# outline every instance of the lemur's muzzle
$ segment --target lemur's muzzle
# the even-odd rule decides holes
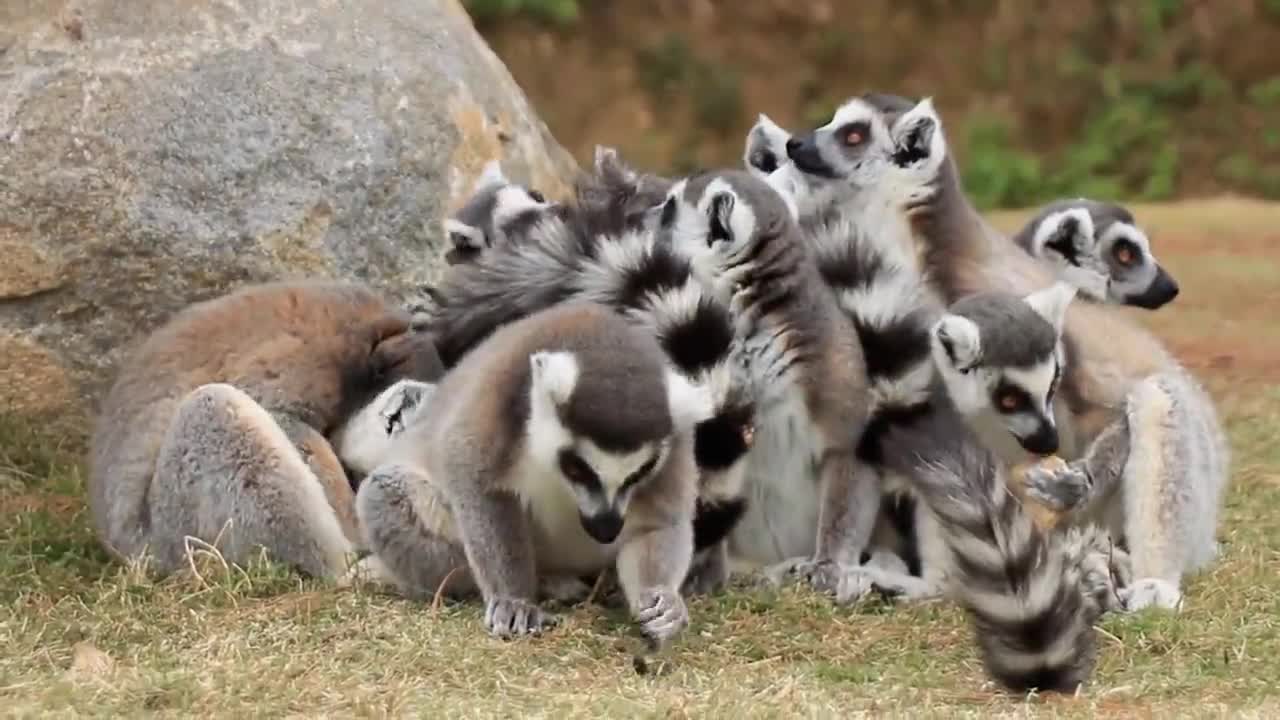
[[[1033,434],[1018,439],[1023,448],[1029,452],[1040,455],[1052,455],[1058,451],[1060,443],[1059,436],[1055,426],[1047,422],[1042,422]]]
[[[1157,309],[1171,301],[1179,294],[1180,289],[1176,281],[1165,270],[1162,266],[1157,266],[1157,274],[1147,289],[1138,295],[1127,298],[1128,303],[1140,308],[1152,310]]]
[[[613,510],[608,510],[588,515],[580,515],[580,521],[583,528],[593,539],[602,544],[612,543],[620,534],[624,524],[624,518]]]
[[[787,155],[797,168],[806,173],[828,178],[836,178],[834,170],[822,157],[816,142],[814,133],[810,132],[802,136],[794,136],[788,139],[786,146]]]

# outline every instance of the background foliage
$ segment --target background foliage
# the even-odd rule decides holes
[[[742,137],[759,111],[794,129],[821,123],[844,97],[872,88],[935,97],[964,170],[970,193],[983,208],[1031,205],[1065,195],[1085,194],[1136,200],[1162,200],[1227,191],[1280,199],[1280,0],[1084,0],[1069,4],[1041,5],[1009,0],[796,0],[758,0],[744,4],[725,0],[467,0],[466,6],[561,141],[582,160],[597,142],[616,145],[632,160],[660,172],[740,162]]]

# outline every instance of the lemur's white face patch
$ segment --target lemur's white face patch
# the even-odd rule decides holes
[[[1149,239],[1141,229],[1130,223],[1116,222],[1106,229],[1098,239],[1098,252],[1101,260],[1109,268],[1110,278],[1108,297],[1115,302],[1125,302],[1128,298],[1140,295],[1148,289],[1155,280],[1158,273],[1158,262],[1151,249]],[[1127,250],[1130,261],[1127,265],[1121,262],[1119,250],[1122,245]]]
[[[549,203],[537,201],[523,186],[510,185],[500,189],[496,195],[493,213],[495,227],[500,228],[516,216],[528,210],[547,208]]]

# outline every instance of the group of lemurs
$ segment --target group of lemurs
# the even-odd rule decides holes
[[[361,285],[315,280],[255,285],[184,309],[133,351],[103,404],[91,451],[90,502],[99,536],[113,552],[167,572],[182,567],[189,537],[215,544],[234,563],[260,552],[318,578],[382,583],[412,598],[480,596],[487,630],[501,637],[538,633],[558,622],[546,602],[576,603],[607,577],[650,642],[663,647],[689,623],[688,596],[722,591],[733,572],[803,582],[845,604],[875,593],[907,600],[950,598],[967,610],[987,672],[1010,689],[1074,690],[1095,665],[1094,621],[1105,612],[1179,607],[1183,577],[1211,562],[1228,463],[1227,444],[1210,398],[1167,349],[1120,306],[1157,310],[1179,293],[1132,214],[1114,203],[1085,199],[1055,201],[1010,238],[986,223],[967,198],[932,101],[871,93],[848,99],[822,127],[794,135],[761,114],[745,141],[744,165],[670,178],[638,170],[604,147],[578,179],[572,200],[553,202],[488,165],[465,204],[445,221],[447,273],[417,301],[402,306]]]

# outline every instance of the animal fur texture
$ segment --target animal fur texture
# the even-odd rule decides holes
[[[1156,257],[1149,238],[1128,209],[1118,204],[1083,198],[1057,200],[1040,209],[1012,239],[1014,243],[1049,266],[1058,278],[1077,287],[1082,296],[1096,302],[1104,302],[1154,310],[1171,302],[1181,292],[1178,283]]]
[[[1065,320],[1066,371],[1056,408],[1063,455],[1074,472],[1040,477],[1027,490],[1042,502],[1056,503],[1079,524],[1102,523],[1132,555],[1135,581],[1126,591],[1125,606],[1131,610],[1152,606],[1175,608],[1180,605],[1183,575],[1204,567],[1215,554],[1215,533],[1227,479],[1228,449],[1213,403],[1197,381],[1152,334],[1110,304],[1072,303]],[[991,288],[1025,294],[1048,286],[1054,281],[1053,272],[989,225],[966,198],[953,160],[948,152],[940,117],[928,99],[916,103],[897,96],[873,94],[851,101],[872,107],[900,141],[881,161],[887,162],[888,180],[913,198],[907,209],[914,239],[927,276],[948,301]],[[1024,453],[1013,453],[1004,460],[1012,465],[1026,459]],[[1099,475],[1089,475],[1093,467],[1122,468]]]
[[[435,307],[425,325],[437,336],[445,363],[456,366],[475,345],[502,325],[564,302],[583,300],[605,304],[657,337],[672,366],[692,382],[711,387],[717,409],[714,417],[699,425],[695,439],[695,456],[700,472],[699,510],[694,524],[697,553],[689,589],[710,591],[722,586],[729,576],[723,541],[742,513],[742,459],[753,438],[754,389],[729,356],[734,328],[727,304],[719,301],[695,278],[690,260],[656,237],[656,223],[668,184],[664,179],[639,173],[621,161],[614,150],[599,149],[595,170],[579,179],[576,188],[577,204],[549,206],[538,221],[524,225],[523,235],[453,268],[435,292]]]
[[[1037,530],[1032,510],[1007,492],[1005,466],[991,446],[1012,446],[1041,453],[1057,450],[1056,425],[1051,406],[1060,379],[1062,314],[1075,291],[1063,284],[1026,297],[992,294],[968,296],[947,309],[932,288],[927,288],[922,256],[915,249],[906,212],[918,198],[912,186],[882,181],[899,146],[911,132],[897,137],[872,108],[861,103],[850,104],[827,127],[795,139],[762,116],[766,130],[752,130],[744,155],[749,166],[767,152],[775,152],[780,142],[799,162],[791,159],[753,169],[758,175],[780,176],[800,207],[809,242],[825,258],[824,279],[836,290],[845,314],[859,331],[876,400],[860,451],[881,472],[890,510],[881,517],[881,529],[892,516],[892,505],[903,493],[916,499],[907,531],[917,535],[907,544],[923,578],[886,568],[874,555],[866,564],[845,571],[837,597],[852,600],[874,589],[905,597],[930,597],[944,591],[959,599],[971,613],[992,676],[1013,688],[1070,689],[1089,676],[1094,654],[1091,621],[1100,610],[1083,602],[1117,589],[1109,571],[1083,579],[1079,537]],[[1024,638],[1025,622],[1042,623],[1040,636]],[[1001,585],[990,574],[1010,567]],[[753,144],[772,144],[775,150],[753,149]],[[1095,533],[1089,543],[1095,545],[1106,537]],[[884,530],[877,531],[877,544],[884,545]]]
[[[796,225],[793,209],[773,187],[742,170],[701,173],[676,183],[663,209],[658,233],[692,261],[694,272],[718,299],[729,303],[736,327],[733,351],[758,389],[756,435],[745,460],[748,498],[745,515],[730,537],[730,554],[746,566],[783,566],[804,576],[817,587],[834,590],[841,567],[857,562],[868,542],[880,496],[875,477],[856,457],[856,446],[867,420],[866,368],[855,331],[844,319]]]
[[[613,565],[634,618],[657,645],[667,643],[689,622],[681,590],[693,552],[692,521],[698,485],[692,450],[692,429],[713,411],[709,392],[670,370],[655,338],[598,303],[571,302],[538,312],[499,328],[444,377],[421,412],[415,414],[358,494],[357,508],[380,570],[408,595],[484,596],[487,630],[502,637],[538,633],[557,621],[537,604],[541,580],[596,574]]]
[[[408,314],[368,288],[352,284],[305,281],[258,284],[186,308],[153,332],[121,362],[116,381],[104,400],[92,434],[88,484],[89,506],[99,539],[117,558],[133,560],[149,559],[154,569],[165,574],[185,565],[186,537],[217,545],[228,562],[244,563],[262,547],[272,559],[315,576],[332,578],[344,571],[359,538],[349,481],[329,439],[347,419],[398,379],[433,380],[443,372],[430,337],[410,330]]]

